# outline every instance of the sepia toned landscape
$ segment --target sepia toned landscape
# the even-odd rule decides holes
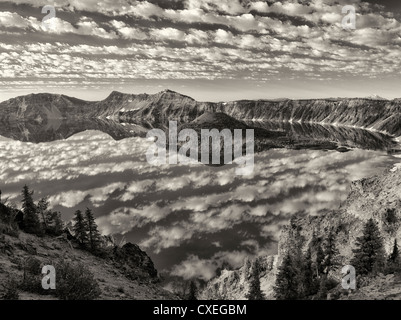
[[[401,138],[400,49],[401,9],[397,1],[321,0],[246,1],[234,0],[63,1],[0,1],[0,297],[4,300],[397,300],[401,299],[401,261],[398,247],[401,240]]]

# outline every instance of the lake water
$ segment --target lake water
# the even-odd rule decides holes
[[[76,210],[88,207],[94,210],[100,230],[106,234],[115,234],[137,244],[150,255],[158,270],[169,276],[175,276],[187,279],[195,277],[207,280],[214,276],[217,269],[225,262],[234,267],[239,267],[247,256],[276,253],[280,229],[295,214],[300,212],[317,216],[326,210],[337,209],[347,195],[347,189],[351,181],[378,174],[398,162],[399,158],[386,152],[390,144],[385,137],[375,133],[348,129],[322,129],[313,135],[324,136],[358,147],[347,153],[319,150],[297,150],[275,149],[255,154],[255,167],[252,176],[235,176],[235,165],[211,167],[200,164],[153,166],[147,163],[145,154],[151,142],[134,134],[137,130],[136,126],[116,125],[111,129],[93,126],[87,132],[60,124],[55,129],[54,124],[33,128],[25,124],[14,131],[2,132],[6,137],[0,138],[0,187],[4,197],[20,206],[20,191],[25,183],[35,190],[35,200],[48,195],[53,209],[61,212],[65,220],[71,219]]]

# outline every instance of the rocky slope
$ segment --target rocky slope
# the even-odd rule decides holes
[[[177,299],[176,296],[164,290],[159,283],[159,276],[150,257],[135,244],[127,243],[122,246],[114,246],[109,237],[105,237],[104,242],[110,244],[109,254],[102,257],[96,256],[89,252],[80,249],[78,244],[71,237],[67,231],[60,237],[48,236],[40,237],[22,232],[22,230],[10,232],[8,227],[0,221],[0,298],[4,295],[6,289],[4,285],[11,279],[21,282],[24,274],[24,267],[29,259],[39,261],[41,265],[53,265],[60,261],[75,264],[81,264],[88,268],[101,290],[100,300],[136,300]],[[20,300],[40,300],[57,299],[51,295],[43,295],[21,290],[18,295]],[[4,216],[7,212],[7,207],[0,203],[0,215]],[[40,267],[37,274],[40,275]]]
[[[366,221],[372,218],[377,222],[385,245],[386,253],[390,254],[395,238],[400,244],[401,238],[401,166],[396,166],[381,175],[353,182],[347,199],[338,210],[330,211],[318,216],[303,215],[294,217],[288,225],[283,228],[280,237],[278,255],[273,257],[260,258],[265,271],[261,273],[261,287],[269,299],[273,299],[273,288],[278,267],[289,248],[295,244],[305,253],[314,238],[318,240],[324,239],[329,231],[333,230],[336,235],[336,245],[340,252],[342,266],[349,264],[353,256],[352,250],[355,246],[356,238],[360,236]],[[224,271],[221,276],[209,282],[206,288],[202,293],[202,297],[206,299],[212,299],[220,297],[231,299],[244,299],[248,289],[249,271],[253,264],[247,261],[241,269],[233,271]],[[397,299],[401,299],[401,278],[393,276],[379,276],[372,279],[357,291],[350,294],[346,299]],[[330,276],[338,279],[342,279],[341,269]]]
[[[220,276],[208,282],[206,288],[201,291],[198,298],[204,300],[246,300],[246,295],[249,290],[249,285],[251,278],[252,272],[255,262],[248,259],[246,259],[243,266],[237,270],[223,270]],[[274,284],[277,265],[277,256],[269,256],[267,257],[262,257],[258,258],[261,272],[260,271],[261,288],[268,298],[273,299],[273,288],[272,283]]]
[[[223,103],[198,102],[191,98],[169,90],[158,93],[152,95],[142,94],[136,95],[113,92],[105,100],[97,102],[84,101],[62,95],[40,94],[33,94],[16,98],[0,103],[0,121],[11,121],[29,119],[40,121],[47,119],[74,118],[113,118],[125,121],[148,121],[154,123],[163,123],[170,120],[192,121],[207,111],[225,113],[239,120],[267,120],[327,124],[349,126],[376,130],[397,136],[401,136],[401,99],[389,100],[367,98],[359,99],[339,99],[291,100],[264,100],[250,101],[246,100]]]

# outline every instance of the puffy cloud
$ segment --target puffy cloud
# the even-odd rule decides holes
[[[0,12],[0,25],[4,27],[10,28],[11,27],[24,29],[29,28],[30,24],[29,20],[25,19],[18,14],[18,13],[11,12],[5,11],[7,12]]]
[[[228,263],[234,270],[242,266],[246,258],[269,254],[270,253],[267,249],[259,247],[259,244],[255,241],[242,242],[242,246],[251,246],[252,248],[251,252],[243,250],[227,251],[220,251],[216,253],[210,258],[206,259],[202,259],[195,255],[191,254],[183,261],[173,266],[170,272],[171,275],[180,277],[186,280],[195,279],[201,279],[207,281],[214,277],[215,277],[217,269],[221,267],[224,263]]]
[[[147,248],[154,248],[154,253],[160,253],[164,249],[178,246],[184,242],[192,238],[193,232],[183,227],[174,225],[169,227],[165,227],[157,226],[150,231],[149,234],[150,237],[140,242],[140,246]]]
[[[125,234],[131,231],[135,227],[141,227],[149,223],[155,223],[165,218],[171,211],[169,208],[163,207],[165,208],[159,207],[156,203],[142,208],[119,208],[115,210],[109,215],[98,218],[97,221],[99,228],[103,234]],[[182,234],[182,230],[174,228],[171,235],[167,232],[162,232],[156,235],[157,232],[152,233],[166,241],[161,248],[166,248],[175,243]],[[155,245],[149,241],[143,244],[146,246]]]
[[[184,41],[185,34],[186,33],[182,31],[174,28],[164,28],[160,29],[155,29],[151,31],[151,34],[155,39],[160,40],[180,41]]]
[[[91,189],[83,191],[75,190],[67,191],[56,195],[50,196],[49,201],[51,207],[62,206],[68,208],[73,208],[83,202],[86,197],[89,197],[91,202],[95,207],[99,207],[103,205],[106,200],[108,200],[111,194],[116,191],[124,188],[125,184],[121,183],[115,183],[99,188]]]
[[[221,0],[217,1],[207,0],[186,0],[186,4],[188,9],[202,9],[208,11],[218,11],[233,15],[239,14],[245,12],[246,10],[241,4],[239,0]]]
[[[148,38],[148,35],[144,32],[138,28],[131,27],[122,21],[113,20],[109,23],[116,29],[116,31],[120,33],[124,39],[137,40],[143,40]]]
[[[205,1],[197,0],[161,5],[146,0],[128,4],[122,1],[88,1],[84,3],[60,0],[55,2],[56,9],[64,14],[48,21],[51,28],[45,29],[38,18],[27,16],[16,7],[17,12],[4,11],[0,15],[0,26],[6,31],[0,31],[5,34],[21,28],[18,44],[0,43],[2,50],[0,76],[15,80],[14,85],[20,79],[30,79],[32,86],[39,81],[38,74],[47,79],[70,80],[71,87],[78,87],[78,79],[89,78],[92,85],[101,79],[108,79],[112,82],[135,79],[167,80],[232,79],[263,81],[277,80],[277,74],[283,80],[294,79],[327,80],[357,77],[361,79],[397,76],[401,69],[401,63],[396,59],[401,41],[399,35],[401,28],[398,17],[359,1],[351,1],[357,10],[357,30],[343,31],[341,24],[344,15],[341,8],[350,1],[310,1],[306,4],[293,1],[262,2],[258,1]],[[49,43],[30,41],[31,36],[36,37],[40,33],[48,34]],[[46,3],[39,0],[29,3],[39,8]],[[77,44],[74,36],[79,36],[87,44]],[[2,86],[5,91],[12,85],[6,81]],[[39,54],[33,57],[30,53],[32,48]],[[106,15],[100,19],[95,13]],[[85,14],[76,19],[83,9]],[[42,70],[45,63],[49,68]],[[58,35],[57,40],[50,35]]]
[[[216,270],[218,266],[215,260],[210,259],[206,260],[205,259],[201,259],[197,256],[191,255],[188,259],[182,262],[178,265],[174,266],[171,272],[171,275],[180,277],[186,280],[194,278],[199,278],[207,281],[214,277]]]

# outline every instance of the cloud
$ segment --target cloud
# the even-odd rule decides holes
[[[122,21],[112,20],[109,24],[121,35],[123,39],[138,40],[144,40],[148,38],[148,35],[140,29],[139,28],[131,27]]]
[[[119,208],[115,210],[109,215],[98,218],[97,221],[99,228],[104,235],[113,234],[121,234],[123,235],[129,232],[135,227],[142,227],[147,224],[157,222],[165,218],[171,211],[168,207],[159,207],[156,203],[142,208]],[[171,244],[180,236],[182,230],[177,229],[173,229],[171,235],[164,233],[155,235],[161,237],[165,237],[164,240],[170,236],[172,237],[168,242],[162,245],[164,249]],[[153,245],[150,240],[147,245]],[[154,230],[153,232],[154,236],[156,233]]]
[[[67,191],[50,197],[49,199],[50,207],[61,206],[68,208],[73,208],[83,202],[86,197],[89,197],[90,201],[92,202],[93,206],[98,207],[102,206],[106,200],[108,200],[111,194],[116,191],[124,188],[125,184],[121,183],[113,183],[100,188],[96,188],[83,191],[75,190]]]
[[[16,28],[27,29],[30,25],[29,20],[25,19],[18,14],[13,12],[9,12],[8,11],[4,12],[0,12],[0,25],[7,28],[12,28],[10,27]]]
[[[194,278],[198,278],[207,281],[214,277],[216,270],[218,266],[214,260],[203,260],[196,256],[191,254],[188,259],[175,266],[171,272],[171,275],[176,276],[182,277],[183,279],[188,280]]]
[[[164,249],[178,246],[184,242],[192,238],[193,232],[183,227],[174,225],[169,227],[165,227],[157,226],[150,231],[148,238],[140,242],[140,246],[146,248],[154,248],[154,253],[160,253]]]
[[[220,251],[216,253],[208,259],[202,259],[195,255],[190,255],[183,261],[173,266],[170,272],[171,275],[181,277],[185,280],[196,279],[201,279],[205,281],[208,281],[214,277],[218,268],[222,267],[223,263],[227,263],[234,269],[240,268],[243,264],[246,258],[251,258],[255,256],[264,255],[269,251],[259,247],[259,243],[252,243],[253,250],[251,252],[243,250],[239,251],[238,250],[232,251]],[[243,244],[246,245],[245,241]]]
[[[151,35],[156,39],[159,40],[180,41],[184,41],[185,34],[186,33],[182,31],[174,28],[164,28],[160,29],[155,29],[151,31]]]
[[[303,3],[288,1],[265,2],[257,1],[209,1],[193,0],[180,3],[173,2],[162,4],[143,1],[128,4],[121,1],[112,2],[108,1],[69,2],[60,0],[55,3],[57,10],[64,13],[51,20],[53,27],[45,30],[39,18],[28,16],[17,7],[16,12],[5,11],[0,14],[0,26],[8,32],[18,29],[24,30],[13,44],[1,43],[0,76],[13,80],[16,86],[24,86],[17,80],[30,79],[29,83],[33,86],[45,78],[61,80],[65,77],[75,89],[79,84],[78,79],[88,79],[88,83],[95,85],[102,79],[110,79],[111,83],[135,79],[158,80],[200,80],[233,79],[261,82],[282,80],[301,79],[328,81],[335,79],[372,79],[394,77],[401,71],[401,63],[396,59],[401,41],[399,35],[401,28],[399,19],[360,1],[351,1],[357,10],[357,29],[350,32],[342,29],[342,7],[350,1],[323,1],[313,0]],[[30,40],[40,34],[55,35],[60,37],[47,37],[48,44]],[[36,1],[29,4],[40,7],[45,2]],[[32,47],[39,54],[34,57],[29,53]],[[2,84],[5,91],[10,85],[9,81]],[[100,19],[97,13],[104,15]],[[48,67],[42,70],[45,63]]]

